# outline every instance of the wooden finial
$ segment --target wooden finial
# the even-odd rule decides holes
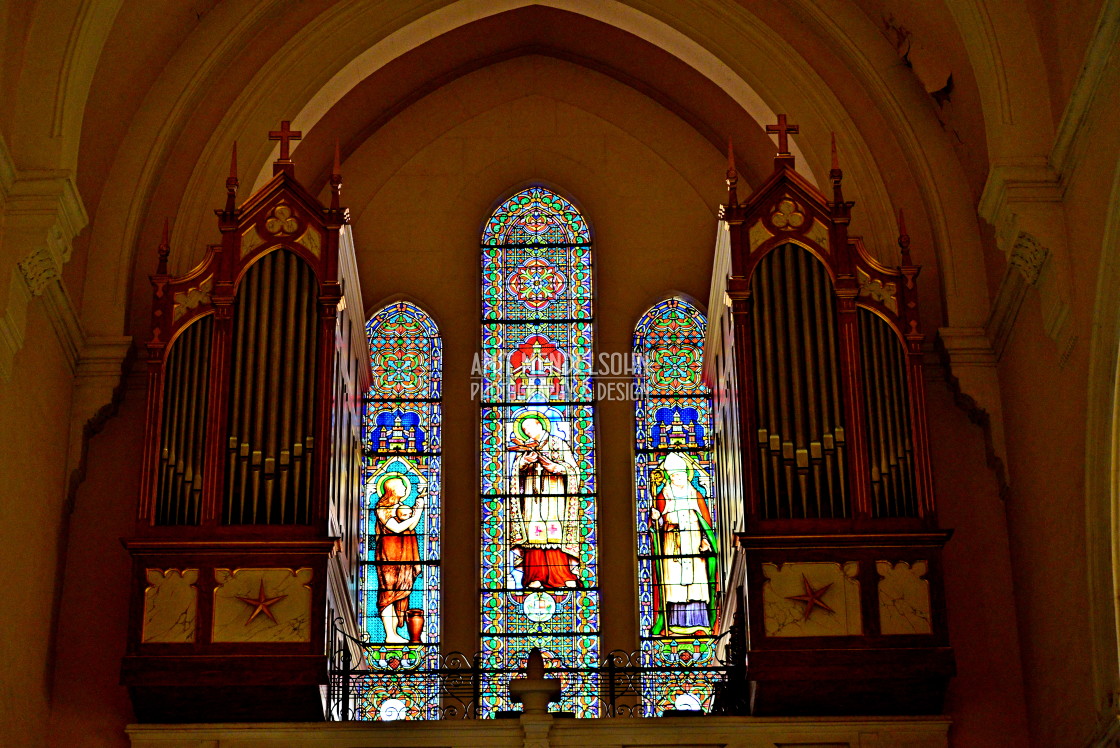
[[[735,165],[733,143],[730,137],[728,143],[728,166],[726,174],[726,183],[728,187],[728,204],[735,207],[738,204],[737,197],[737,171]]]
[[[235,200],[239,185],[237,173],[237,144],[235,140],[232,147],[230,172],[226,182],[227,196],[224,211],[226,215],[233,215],[236,207]]]
[[[158,257],[158,261],[156,275],[167,275],[167,261],[170,253],[169,236],[169,225],[168,218],[165,217],[162,230],[162,239],[157,251]]]
[[[340,165],[340,150],[338,138],[336,138],[332,171],[330,176],[331,196],[331,201],[330,210],[338,210],[340,207],[340,194],[342,179]]]
[[[832,203],[837,206],[842,206],[845,202],[843,197],[841,184],[842,184],[843,173],[840,167],[835,132],[831,132],[831,168],[829,174],[833,187],[833,198]]]
[[[902,251],[902,259],[903,265],[912,265],[909,252],[909,248],[911,240],[906,227],[903,209],[899,208],[898,227],[899,232],[898,243]]]

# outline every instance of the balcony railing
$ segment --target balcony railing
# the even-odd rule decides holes
[[[486,719],[520,716],[509,695],[509,680],[525,676],[525,668],[485,667],[483,655],[458,652],[441,653],[432,645],[385,645],[359,640],[336,627],[331,645],[329,683],[325,693],[329,721]],[[593,667],[548,667],[545,676],[561,681],[561,699],[552,706],[555,716],[592,717],[647,717],[701,714],[739,715],[747,713],[745,670],[741,656],[735,657],[735,635],[723,650],[726,661],[714,666],[651,667],[643,664],[642,652],[612,651]]]

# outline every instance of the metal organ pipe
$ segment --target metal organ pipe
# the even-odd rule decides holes
[[[158,525],[181,525],[198,524],[200,517],[204,440],[208,413],[207,409],[212,317],[207,315],[188,326],[172,344],[166,358],[163,397],[163,410],[154,522]]]
[[[912,442],[906,374],[906,362],[901,343],[893,330],[877,314],[867,309],[859,308],[859,322],[865,387],[864,396],[868,437],[868,457],[875,500],[872,508],[875,517],[917,517],[919,513],[912,456]]]
[[[847,517],[849,513],[845,459],[845,436],[840,388],[839,359],[835,305],[831,288],[831,283],[823,268],[818,268],[817,279],[818,297],[824,312],[823,334],[826,344],[828,366],[821,366],[829,383],[830,398],[826,408],[832,415],[832,429],[824,435],[826,449],[830,446],[836,462],[834,469],[839,490],[838,512],[832,516]]]
[[[764,494],[760,506],[764,519],[836,518],[848,516],[843,460],[844,436],[837,367],[838,363],[833,291],[825,267],[810,254],[792,243],[774,249],[758,263],[752,276],[756,413],[761,471],[759,490]]]
[[[304,327],[305,333],[299,337],[297,344],[301,359],[308,361],[307,374],[301,382],[303,430],[300,435],[303,440],[304,457],[300,467],[302,483],[296,498],[296,505],[303,522],[309,522],[311,514],[310,493],[312,489],[312,457],[315,446],[312,431],[314,427],[316,354],[317,346],[313,344],[317,339],[319,328],[318,310],[316,289],[317,285],[308,268],[300,263],[301,281],[307,289],[301,296],[301,311],[299,318]]]
[[[248,270],[241,283],[235,304],[235,329],[230,410],[230,449],[227,467],[226,524],[305,524],[310,521],[310,438],[306,432],[311,426],[314,407],[317,285],[310,269],[299,257],[282,249],[266,254]]]

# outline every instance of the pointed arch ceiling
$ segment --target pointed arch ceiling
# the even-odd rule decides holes
[[[579,3],[569,0],[487,2],[468,0],[416,7],[413,2],[362,0],[282,12],[274,2],[247,0],[216,5],[168,59],[164,73],[150,88],[108,169],[100,204],[114,206],[96,221],[89,243],[85,312],[92,330],[113,331],[143,270],[133,259],[166,214],[175,215],[173,245],[185,264],[208,242],[210,213],[220,194],[230,142],[239,140],[244,191],[256,174],[267,173],[271,147],[260,135],[285,118],[308,136],[295,155],[302,179],[323,180],[336,135],[350,152],[412,102],[471,71],[523,54],[547,55],[609,75],[667,108],[720,150],[727,134],[736,136],[740,170],[749,179],[768,172],[771,148],[761,128],[779,109],[803,126],[794,148],[804,150],[798,166],[819,175],[828,171],[828,132],[839,133],[848,195],[858,201],[862,233],[889,252],[897,200],[915,213],[911,234],[927,231],[943,277],[948,315],[955,324],[979,324],[987,307],[974,208],[958,161],[919,90],[892,90],[883,70],[900,67],[873,27],[861,30],[867,45],[860,60],[849,61],[843,44],[821,50],[813,64],[855,65],[845,72],[847,91],[833,84],[764,20],[736,4],[714,4],[701,0]],[[877,82],[871,93],[857,91],[862,77]],[[217,39],[233,23],[236,39]],[[207,25],[208,19],[226,14],[230,18]]]

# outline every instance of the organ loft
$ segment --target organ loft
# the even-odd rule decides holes
[[[6,582],[0,610],[0,743],[41,748],[544,746],[1114,748],[1120,737],[1116,376],[1120,365],[1120,2],[997,0],[595,0],[436,0],[0,1],[0,550]]]

